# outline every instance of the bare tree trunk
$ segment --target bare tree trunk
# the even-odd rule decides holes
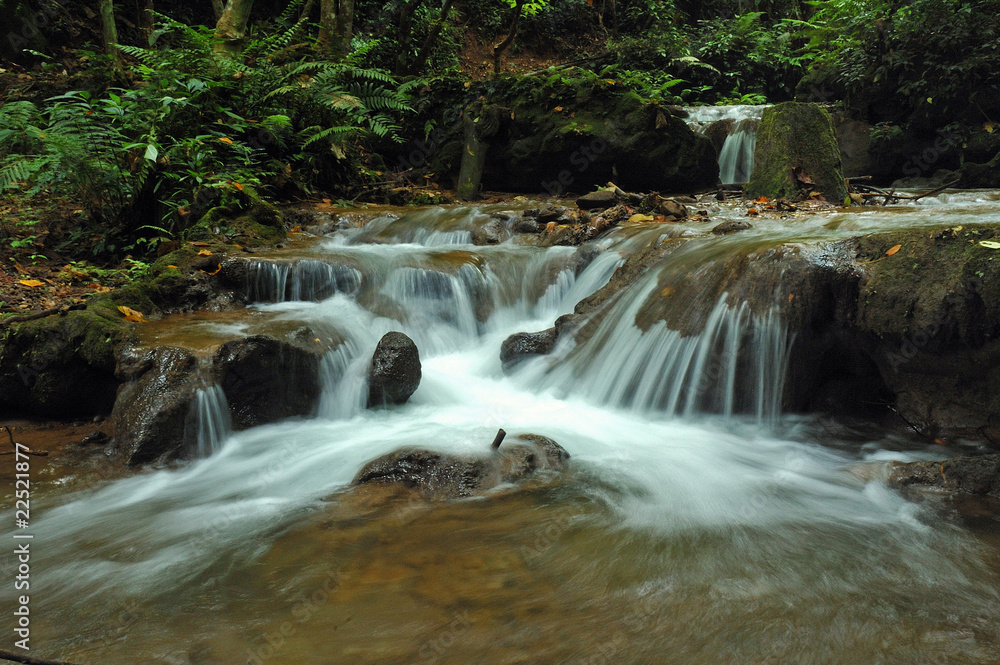
[[[99,13],[101,21],[103,46],[106,53],[113,55],[117,53],[117,49],[113,45],[118,43],[118,39],[114,13],[113,0],[100,0],[99,5]]]
[[[499,73],[502,54],[505,49],[513,42],[517,32],[518,23],[522,13],[522,9],[527,0],[516,0],[516,4],[512,11],[513,15],[509,32],[505,39],[494,47],[494,74]]]
[[[408,55],[410,48],[412,25],[414,15],[418,8],[423,4],[424,0],[405,0],[400,11],[399,28],[399,34],[397,40],[399,47],[394,71],[398,76],[406,73],[409,60]]]
[[[612,34],[613,37],[617,38],[618,34],[618,24],[616,8],[616,0],[607,0],[607,8],[611,18]]]
[[[155,23],[153,14],[154,8],[154,4],[153,0],[145,0],[143,8],[139,12],[139,24],[145,39],[146,45],[151,45],[152,36],[154,31]]]
[[[409,65],[408,72],[412,74],[417,74],[430,57],[431,52],[437,41],[450,13],[453,4],[453,0],[445,0],[439,18],[430,30],[414,62]]]
[[[222,17],[224,9],[224,0],[211,0],[213,11],[216,21],[218,21]]]
[[[254,0],[227,0],[225,7],[217,23],[215,33],[216,44],[213,51],[219,56],[232,58],[240,52],[245,35],[247,25]]]
[[[330,54],[343,56],[350,52],[350,46],[353,30],[354,8],[354,0],[321,0],[320,9],[320,29],[318,39],[318,46],[321,51]]]

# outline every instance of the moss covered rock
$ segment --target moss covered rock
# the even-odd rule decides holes
[[[590,71],[562,70],[548,75],[502,78],[469,91],[469,95],[484,96],[505,111],[492,128],[482,181],[484,188],[503,191],[547,192],[551,194],[584,193],[612,180],[625,189],[638,191],[685,192],[714,186],[718,173],[716,152],[708,138],[694,132],[666,106],[645,100],[618,81],[599,77]],[[437,132],[429,160],[430,169],[438,175],[457,176],[464,144],[460,121]],[[467,113],[476,113],[474,104],[467,107]]]
[[[116,353],[131,336],[130,325],[116,309],[98,304],[83,310],[10,325],[0,329],[0,407],[20,413],[49,418],[69,418],[109,413],[114,403],[118,382],[115,377]]]
[[[847,191],[842,169],[840,153],[832,121],[828,113],[815,103],[786,102],[766,109],[759,127],[754,158],[754,168],[746,188],[748,195],[755,197],[765,196],[769,198],[796,198],[806,190],[819,191],[828,201],[839,204],[847,197]]]
[[[215,207],[206,212],[195,225],[188,229],[186,235],[189,240],[209,241],[222,237],[227,241],[245,245],[272,245],[281,241],[286,237],[283,217],[278,208],[264,200],[249,187],[245,187],[234,201],[228,204]]]

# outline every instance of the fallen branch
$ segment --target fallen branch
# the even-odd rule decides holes
[[[0,456],[11,455],[15,454],[17,446],[13,438],[12,429],[10,426],[4,426],[4,428],[7,432],[10,443],[15,450],[10,451],[0,452]],[[36,452],[26,449],[24,454],[43,457],[49,455],[48,451]]]
[[[64,305],[57,307],[28,314],[17,315],[0,320],[0,326],[40,319],[56,314],[64,314],[70,311],[86,309],[86,303],[78,303],[73,305]]]
[[[497,431],[496,436],[491,445],[491,449],[495,451],[499,448],[506,434],[506,433],[502,428]]]
[[[961,179],[957,179],[951,182],[914,197],[908,197],[907,196],[908,200],[913,200],[915,201],[938,193],[958,183]]]
[[[0,659],[15,662],[22,663],[26,665],[78,665],[67,661],[48,660],[35,658],[6,650],[0,648]]]

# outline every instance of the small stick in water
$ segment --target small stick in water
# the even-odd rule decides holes
[[[4,660],[21,663],[28,665],[73,665],[75,664],[64,661],[48,660],[30,657],[22,654],[9,651],[4,649],[0,649],[0,660]]]
[[[491,445],[491,449],[495,451],[499,448],[506,434],[506,433],[501,427],[498,431]]]

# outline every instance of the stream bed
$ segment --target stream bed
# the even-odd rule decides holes
[[[308,332],[330,342],[317,414],[233,433],[217,415],[222,406],[205,397],[200,458],[83,488],[40,487],[33,499],[32,654],[90,664],[429,663],[922,663],[1000,663],[1000,523],[996,506],[905,497],[885,485],[873,469],[885,461],[935,459],[973,450],[972,444],[942,448],[897,427],[780,412],[788,339],[780,321],[755,318],[721,305],[703,335],[686,337],[661,327],[640,331],[632,320],[657,280],[640,278],[587,340],[523,363],[508,375],[501,370],[500,345],[511,333],[544,329],[606,283],[627,255],[669,233],[696,238],[661,270],[697,271],[730,252],[765,244],[818,242],[888,228],[1000,222],[1000,193],[949,192],[913,205],[879,210],[833,211],[786,220],[754,219],[754,229],[728,237],[710,236],[704,223],[620,227],[585,250],[508,242],[487,247],[471,245],[471,226],[505,205],[437,207],[377,217],[362,227],[302,240],[255,260],[246,310],[178,315],[147,324],[143,342],[203,349],[254,331]],[[465,500],[433,503],[348,489],[365,462],[406,445],[485,455],[497,429],[550,436],[572,455],[569,471]],[[423,379],[407,405],[365,410],[365,368],[379,337],[394,329],[410,335],[421,352]],[[701,389],[707,348],[721,347],[746,360],[716,369],[711,388]],[[713,222],[746,212],[717,205]],[[7,585],[1,596],[10,607],[15,591]]]

